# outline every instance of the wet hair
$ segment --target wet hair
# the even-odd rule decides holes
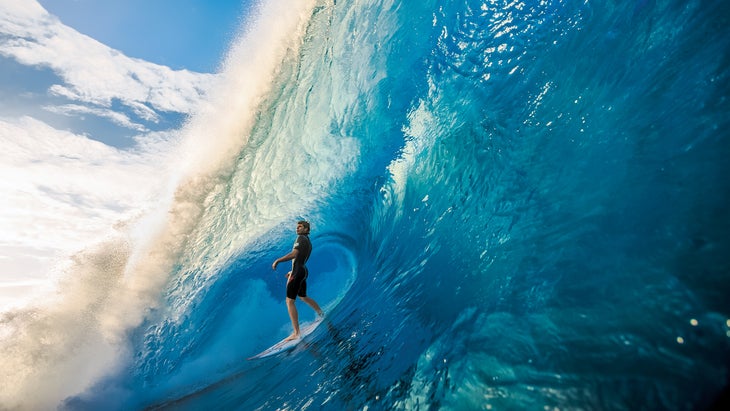
[[[305,228],[307,233],[311,232],[310,231],[310,223],[307,221],[305,220],[301,220],[297,222],[298,226],[300,224]]]

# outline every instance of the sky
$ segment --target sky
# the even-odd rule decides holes
[[[250,0],[51,0],[41,0],[40,4],[49,12],[57,17],[65,24],[128,56],[167,66],[174,69],[185,69],[201,72],[216,72],[221,57],[225,52],[246,10],[250,9]]]
[[[253,3],[247,0],[0,0],[0,311],[20,304],[52,285],[48,280],[63,269],[63,258],[106,236],[120,221],[129,221],[141,210],[152,206],[164,184],[169,155],[185,119],[196,112],[215,82],[221,62]]]

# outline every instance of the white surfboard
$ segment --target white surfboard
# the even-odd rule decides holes
[[[300,338],[288,341],[284,339],[258,354],[248,358],[248,360],[258,359],[268,357],[288,350],[292,348],[302,341],[302,339],[316,329],[316,328],[322,321],[323,317],[319,316],[316,320],[312,322],[304,324],[300,326]]]

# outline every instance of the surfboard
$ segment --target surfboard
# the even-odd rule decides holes
[[[305,338],[308,335],[315,330],[322,321],[323,317],[319,316],[316,320],[312,322],[300,325],[300,338],[288,341],[284,339],[260,353],[246,359],[251,360],[269,357],[293,348]]]

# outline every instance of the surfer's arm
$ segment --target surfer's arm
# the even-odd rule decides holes
[[[272,270],[276,270],[277,266],[279,263],[288,261],[292,260],[296,258],[299,252],[299,250],[294,248],[291,252],[282,257],[281,257],[274,261],[272,265]]]

